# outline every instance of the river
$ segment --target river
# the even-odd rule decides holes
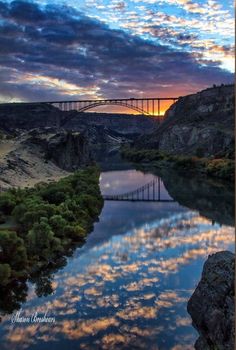
[[[214,195],[204,190],[201,213],[194,207],[200,198],[191,199],[193,206],[184,206],[182,201],[164,202],[138,202],[106,201],[98,222],[94,224],[94,229],[83,246],[75,250],[64,266],[54,272],[37,282],[36,288],[34,282],[28,282],[28,286],[26,301],[21,304],[21,310],[2,317],[0,328],[1,349],[28,349],[33,350],[48,349],[123,350],[141,349],[160,350],[180,350],[193,349],[198,335],[191,323],[191,319],[186,310],[187,301],[193,292],[200,278],[203,265],[208,255],[221,250],[234,250],[234,230],[227,215],[224,223],[216,221],[214,210]],[[138,188],[158,177],[149,172],[130,169],[101,172],[100,185],[103,194],[118,194]],[[163,199],[170,199],[178,179],[167,180],[169,192],[161,180],[161,191]],[[190,195],[185,188],[186,182],[180,182],[180,189],[185,195],[185,201]],[[220,217],[225,213],[221,212]]]

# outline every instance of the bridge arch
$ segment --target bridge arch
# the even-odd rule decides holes
[[[87,110],[101,106],[111,105],[114,106],[120,106],[125,107],[140,113],[144,115],[150,115],[150,116],[152,115],[143,109],[137,106],[135,106],[131,104],[123,102],[122,101],[118,102],[114,101],[115,102],[109,102],[105,101],[103,102],[96,102],[84,107],[79,109],[78,111],[81,112],[87,111]]]

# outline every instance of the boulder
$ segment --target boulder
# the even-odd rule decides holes
[[[198,331],[200,335],[195,344],[195,350],[234,350],[234,280],[235,258],[234,254],[228,251],[222,251],[212,255],[210,255],[204,265],[201,279],[196,289],[188,302],[187,309],[193,320],[193,325]]]

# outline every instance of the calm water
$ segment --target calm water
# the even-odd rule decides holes
[[[187,302],[199,280],[204,262],[209,254],[226,249],[233,251],[234,245],[234,227],[219,224],[200,215],[198,211],[189,209],[175,202],[170,203],[124,202],[105,202],[99,221],[95,224],[94,231],[89,235],[86,243],[82,248],[78,248],[68,260],[65,267],[54,273],[51,286],[54,290],[53,294],[40,297],[36,296],[34,284],[29,283],[27,301],[22,304],[21,317],[31,317],[36,311],[41,318],[47,311],[47,317],[55,317],[55,323],[11,323],[11,315],[3,316],[0,330],[1,342],[1,349],[105,349],[122,349],[180,350],[193,349],[193,345],[198,336],[191,324],[191,319],[186,310]],[[125,170],[101,173],[101,189],[104,194],[118,194],[135,189],[151,181],[155,176],[134,170]],[[162,197],[166,199],[171,198],[161,182]]]

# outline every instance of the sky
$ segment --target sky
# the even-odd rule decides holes
[[[201,90],[214,84],[229,83],[233,82],[234,61],[234,5],[232,0],[129,0],[125,1],[113,0],[78,0],[58,1],[50,0],[18,1],[0,1],[0,102],[65,100],[78,99],[124,98],[181,96]]]

